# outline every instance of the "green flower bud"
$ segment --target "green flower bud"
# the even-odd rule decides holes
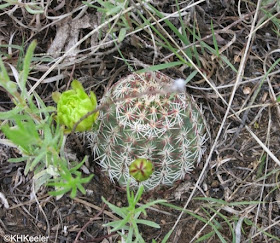
[[[135,178],[135,180],[139,181],[139,182],[147,180],[151,175],[153,172],[153,166],[152,162],[146,159],[142,158],[138,158],[131,163],[129,167],[129,174]]]
[[[58,92],[54,92],[52,95],[53,99],[57,104],[57,119],[59,123],[64,125],[67,127],[67,131],[71,131],[76,123],[85,115],[90,112],[96,109],[97,104],[97,100],[95,94],[91,91],[89,96],[86,94],[84,89],[80,82],[75,79],[71,84],[72,90],[66,91],[61,94]],[[98,111],[80,122],[76,128],[76,131],[82,132],[91,129],[96,120],[98,116]]]

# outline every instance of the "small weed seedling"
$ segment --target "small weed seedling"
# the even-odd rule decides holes
[[[108,205],[111,210],[122,218],[121,220],[113,221],[102,226],[107,227],[112,227],[111,232],[118,232],[121,236],[123,242],[134,242],[145,243],[145,242],[140,233],[138,227],[139,224],[146,225],[155,228],[160,228],[160,226],[156,223],[148,220],[140,219],[139,218],[141,214],[147,215],[145,208],[146,209],[156,204],[163,203],[167,200],[157,200],[153,201],[141,206],[137,207],[136,206],[141,197],[143,193],[144,189],[143,185],[140,185],[135,196],[132,190],[131,192],[129,188],[130,183],[128,181],[127,186],[127,194],[128,206],[120,208],[110,203],[102,197],[102,200]]]

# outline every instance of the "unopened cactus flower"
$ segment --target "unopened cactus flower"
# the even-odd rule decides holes
[[[107,173],[112,181],[118,181],[121,186],[125,186],[129,180],[132,186],[137,187],[142,183],[146,190],[150,190],[159,185],[172,185],[176,180],[184,179],[186,174],[190,172],[196,163],[200,161],[202,155],[205,150],[205,142],[207,138],[206,127],[202,112],[197,105],[192,97],[186,93],[181,81],[177,82],[160,72],[148,72],[140,74],[134,73],[120,80],[110,88],[101,101],[101,106],[106,107],[100,111],[99,122],[99,133],[89,132],[89,138],[96,160]],[[139,168],[139,164],[138,158],[144,158],[153,162],[153,169],[152,174],[142,179],[139,175],[135,176],[132,172],[131,168],[135,166]]]
[[[82,85],[79,81],[75,80],[71,83],[72,89],[64,92],[63,93],[55,92],[52,95],[53,99],[57,104],[57,116],[56,118],[60,124],[67,126],[66,132],[71,131],[76,123],[85,115],[90,112],[96,109],[97,103],[96,95],[92,92],[90,92],[90,95],[87,95]],[[98,111],[80,122],[77,127],[75,131],[83,132],[91,129],[96,120],[98,116]]]
[[[152,162],[146,159],[142,158],[138,158],[132,162],[129,167],[129,173],[135,180],[140,182],[143,181],[147,180],[151,175],[153,172],[153,166]]]

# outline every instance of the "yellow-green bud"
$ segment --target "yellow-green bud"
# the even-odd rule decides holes
[[[57,119],[59,123],[65,125],[68,131],[71,131],[76,123],[85,115],[90,112],[96,109],[97,103],[96,95],[92,92],[90,92],[90,95],[87,95],[82,85],[79,81],[75,80],[71,84],[72,89],[64,92],[62,94],[58,92],[54,92],[52,95],[53,99],[57,104]],[[77,127],[75,131],[79,131],[80,132],[90,130],[95,122],[98,116],[98,111],[80,122]]]
[[[129,174],[135,178],[135,180],[139,181],[139,182],[147,180],[151,175],[153,172],[153,166],[152,162],[146,159],[142,158],[138,158],[131,163],[129,167]]]

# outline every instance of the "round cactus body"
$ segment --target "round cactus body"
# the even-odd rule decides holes
[[[204,120],[202,114],[192,98],[184,92],[175,92],[174,84],[174,80],[159,72],[146,72],[148,73],[138,74],[134,73],[120,80],[106,93],[100,104],[106,108],[100,110],[99,123],[99,130],[97,134],[90,133],[92,147],[96,158],[101,166],[108,174],[111,180],[117,180],[121,185],[125,185],[129,179],[133,187],[139,185],[139,181],[135,180],[129,173],[129,167],[136,159],[141,158],[147,159],[153,163],[153,171],[150,177],[146,180],[141,182],[148,191],[161,184],[172,185],[176,180],[183,179],[187,173],[191,171],[195,163],[199,161],[204,151],[203,145],[206,138],[206,132]]]

